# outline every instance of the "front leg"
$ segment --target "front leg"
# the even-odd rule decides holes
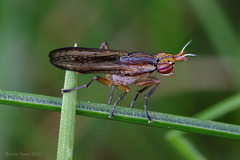
[[[152,121],[149,115],[148,116],[147,107],[147,103],[148,99],[151,95],[156,89],[158,87],[159,83],[157,84],[155,84],[153,88],[145,95],[145,101],[144,106],[146,115],[148,119],[148,123],[151,123]]]
[[[137,92],[133,100],[132,101],[130,108],[133,108],[135,102],[139,95],[140,94],[146,90],[150,87],[155,84],[159,84],[160,82],[161,81],[155,78],[149,77],[148,78],[144,78],[137,81],[133,83],[134,85],[140,87],[145,87],[141,89],[137,91]]]
[[[133,108],[135,102],[139,95],[140,94],[149,88],[151,85],[149,86],[147,86],[137,91],[137,92],[133,100],[132,101],[130,108]]]
[[[143,88],[137,92],[137,93],[131,104],[131,108],[132,108],[139,94],[146,90],[147,89],[151,86],[154,85],[154,86],[145,96],[145,101],[144,106],[146,115],[148,119],[148,122],[151,123],[152,121],[148,113],[147,108],[147,103],[148,99],[151,95],[156,89],[159,84],[160,84],[160,80],[159,80],[155,78],[150,77],[146,78],[139,80],[134,83],[134,85],[143,87],[145,88]]]

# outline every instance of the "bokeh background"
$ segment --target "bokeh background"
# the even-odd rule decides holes
[[[153,75],[161,79],[161,84],[149,100],[149,110],[154,111],[191,117],[201,111],[239,92],[240,84],[240,75],[239,71],[240,63],[240,30],[239,9],[240,1],[234,0],[184,0],[180,1],[176,0],[167,1],[159,0],[144,1],[134,0],[120,0],[116,1],[108,0],[40,0],[0,0],[0,89],[62,97],[60,91],[63,86],[64,76],[64,71],[56,68],[49,64],[48,53],[53,49],[72,46],[77,41],[78,46],[98,48],[103,41],[107,41],[112,49],[142,52],[153,54],[157,52],[166,52],[174,54],[180,51],[185,44],[192,38],[191,44],[186,49],[189,53],[198,54],[189,61],[176,64],[174,69],[175,75],[170,78],[161,78],[157,73]],[[73,159],[172,159],[185,159],[169,142],[166,138],[166,133],[172,130],[138,125],[82,116],[77,116]],[[60,113],[22,108],[12,106],[0,105],[0,159],[15,159],[15,156],[6,156],[6,153],[28,153],[37,152],[41,156],[18,156],[17,159],[41,159],[48,160],[56,158]],[[239,141],[195,134],[186,134],[185,137],[189,139],[199,152],[208,159],[239,159]],[[78,99],[106,104],[111,89],[95,82],[87,88],[78,91]],[[240,110],[239,109],[220,117],[217,121],[239,125]],[[131,87],[131,91],[119,105],[129,107],[132,99],[136,93],[137,87]],[[79,84],[85,84],[93,75],[79,75]],[[143,94],[136,103],[136,108],[143,109]],[[115,99],[121,92],[115,91]]]

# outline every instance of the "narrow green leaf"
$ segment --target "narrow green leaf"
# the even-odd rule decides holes
[[[237,94],[230,97],[212,106],[201,112],[200,112],[194,116],[195,118],[212,120],[220,117],[233,111],[234,110],[239,108],[240,106],[240,93],[237,93]],[[200,159],[198,158],[204,159],[203,157],[193,145],[184,137],[182,136],[186,134],[185,133],[177,131],[171,131],[166,134],[167,139],[171,142],[171,143],[185,158],[190,159]],[[188,149],[188,153],[187,151]]]
[[[240,140],[240,126],[236,125],[217,122],[207,120],[203,120],[192,118],[154,112],[148,112],[153,120],[153,122],[149,124],[145,115],[145,111],[138,109],[133,109],[122,107],[117,106],[113,119],[108,118],[112,106],[110,105],[87,102],[77,101],[76,114],[107,119],[146,125],[147,126],[153,126],[158,127],[169,128],[188,132],[199,133],[207,135],[210,135]],[[0,90],[0,103],[5,104],[19,106],[24,107],[41,109],[55,111],[60,111],[61,102],[61,98],[25,93],[16,92],[12,91]]]
[[[204,157],[195,147],[189,140],[182,136],[174,136],[168,139],[175,148],[183,155],[184,155],[185,160],[186,159],[193,160],[204,160],[208,159]],[[180,131],[176,132],[179,133],[179,132]]]

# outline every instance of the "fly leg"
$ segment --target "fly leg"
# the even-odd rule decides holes
[[[100,47],[100,49],[109,49],[109,47],[107,43],[108,42],[103,42]]]
[[[107,104],[110,105],[111,101],[112,101],[113,95],[114,85],[112,85],[111,93],[110,94],[109,99]]]
[[[132,108],[139,94],[146,90],[147,89],[151,86],[154,85],[152,89],[145,95],[145,101],[144,106],[146,115],[148,119],[148,122],[151,123],[152,121],[148,113],[147,109],[147,105],[148,99],[151,95],[156,89],[159,84],[160,84],[160,80],[156,79],[157,78],[147,77],[149,78],[144,78],[139,80],[134,83],[134,85],[142,87],[144,87],[144,88],[138,91],[136,95],[131,104],[131,108]]]
[[[139,90],[138,90],[133,100],[132,101],[130,108],[133,108],[135,102],[139,95],[140,94],[150,87],[151,86],[147,86],[143,88]]]
[[[113,96],[114,85],[112,85],[111,93],[110,94],[109,99],[107,104],[110,105],[110,104],[112,100]],[[107,41],[106,43],[105,41],[101,44],[100,49],[109,49],[109,47],[107,43]]]
[[[111,81],[108,80],[104,78],[98,76],[94,76],[91,80],[90,78],[90,81],[84,85],[76,87],[76,88],[67,89],[63,90],[62,88],[62,93],[70,92],[76,90],[87,87],[91,84],[93,80],[96,80],[101,83],[107,86],[111,86],[112,85]]]
[[[158,87],[159,83],[157,84],[155,84],[153,88],[145,95],[145,101],[144,106],[146,115],[148,119],[148,123],[151,123],[152,121],[149,115],[148,116],[147,107],[147,103],[148,99],[151,95],[156,89]]]
[[[118,86],[118,87],[121,91],[125,91],[125,93],[121,94],[116,101],[113,106],[112,110],[111,110],[109,118],[113,118],[113,114],[117,104],[130,90],[127,86],[121,85]]]
[[[154,84],[159,84],[160,82],[161,81],[155,78],[147,77],[149,78],[144,78],[139,80],[132,84],[136,85],[134,86],[145,87],[141,89],[137,91],[137,92],[133,100],[132,101],[130,108],[133,108],[135,102],[139,95],[140,94],[146,90]]]

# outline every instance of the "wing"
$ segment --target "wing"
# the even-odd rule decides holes
[[[106,49],[87,48],[77,47],[70,47],[66,48],[62,48],[51,51],[49,55],[50,59],[50,63],[57,67],[61,69],[68,70],[76,71],[82,73],[102,73],[115,74],[119,74],[123,72],[125,70],[129,70],[126,64],[122,64],[120,61],[120,57],[129,55],[128,54],[128,53],[123,51]]]

